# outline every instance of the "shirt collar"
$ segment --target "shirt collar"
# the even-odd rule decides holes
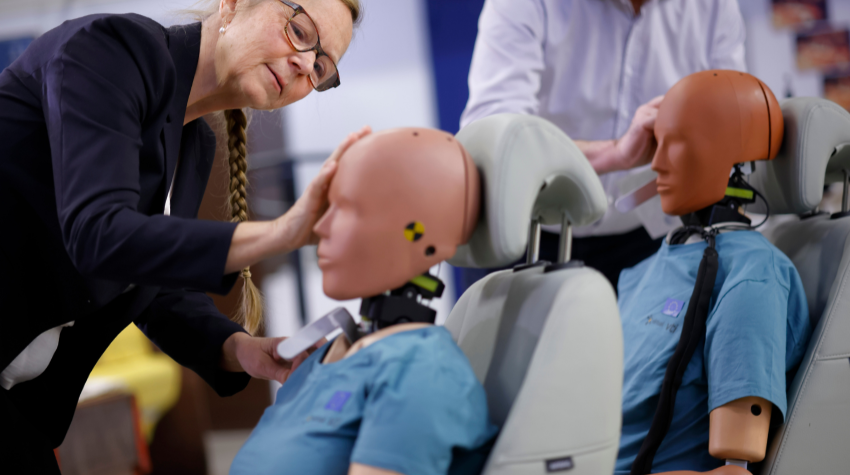
[[[176,85],[175,96],[172,103],[174,105],[171,112],[173,121],[182,125],[184,119],[190,93],[199,59],[201,40],[201,22],[191,24],[173,26],[167,29],[168,46],[176,71]]]

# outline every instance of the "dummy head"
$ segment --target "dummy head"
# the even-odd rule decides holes
[[[655,126],[655,135],[659,145],[651,166],[658,173],[657,184],[664,212],[671,215],[684,215],[707,207],[723,199],[732,167],[736,163],[772,159],[776,156],[781,143],[784,129],[780,106],[770,89],[752,75],[736,71],[710,70],[689,75],[673,86],[665,96],[660,106]]]
[[[314,228],[320,239],[318,249],[319,265],[323,272],[323,289],[329,297],[340,300],[373,296],[398,287],[442,261],[453,256],[458,246],[467,242],[476,224],[479,210],[479,178],[477,169],[466,150],[448,133],[428,129],[408,128],[385,131],[370,135],[351,146],[342,157],[329,190],[330,207]]]

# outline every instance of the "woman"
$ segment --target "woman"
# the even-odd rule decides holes
[[[96,15],[69,21],[36,40],[21,58],[0,74],[0,182],[7,205],[7,224],[0,240],[0,426],[5,443],[0,445],[0,458],[10,473],[59,473],[51,450],[62,442],[87,375],[111,340],[132,321],[172,358],[197,372],[223,397],[244,389],[250,376],[285,381],[291,368],[275,360],[275,340],[254,338],[218,312],[203,292],[227,293],[242,273],[247,301],[244,318],[250,331],[257,328],[261,309],[253,301],[248,266],[269,256],[288,252],[315,240],[311,230],[326,205],[326,189],[339,155],[369,129],[351,135],[343,142],[302,197],[288,213],[271,222],[248,223],[245,204],[246,122],[242,108],[275,109],[304,98],[312,89],[322,91],[340,84],[336,65],[348,47],[359,12],[358,0],[303,0],[304,6],[281,0],[223,0],[201,23],[167,29],[139,15]],[[200,116],[225,110],[230,155],[232,224],[194,220],[207,182],[215,147],[214,135]]]

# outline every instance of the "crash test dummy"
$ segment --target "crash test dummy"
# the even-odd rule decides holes
[[[313,353],[288,379],[233,462],[230,474],[435,474],[480,472],[497,429],[489,421],[486,397],[466,358],[445,328],[433,325],[435,313],[426,302],[442,293],[442,283],[427,270],[454,255],[456,247],[468,241],[478,219],[480,186],[478,172],[467,152],[449,133],[425,129],[399,129],[372,134],[354,145],[342,156],[329,190],[329,208],[314,228],[320,238],[317,261],[323,273],[323,291],[337,300],[363,298],[360,329],[349,329]],[[312,329],[310,325],[286,343],[296,341]]]
[[[801,360],[811,331],[802,280],[790,260],[755,229],[741,209],[760,195],[747,184],[744,167],[758,166],[757,160],[774,159],[782,142],[783,120],[779,104],[768,87],[750,74],[716,69],[687,76],[670,89],[660,107],[655,128],[658,147],[651,166],[659,174],[656,183],[664,213],[681,216],[685,226],[670,233],[657,253],[620,275],[618,301],[624,333],[623,425],[616,474],[641,474],[677,471],[746,474],[746,465],[764,459],[770,423],[783,420],[786,410],[786,383]]]

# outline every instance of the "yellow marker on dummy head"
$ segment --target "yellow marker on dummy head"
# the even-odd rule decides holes
[[[417,221],[409,223],[405,228],[404,233],[406,239],[411,242],[415,242],[419,240],[424,235],[425,231],[424,225]]]

